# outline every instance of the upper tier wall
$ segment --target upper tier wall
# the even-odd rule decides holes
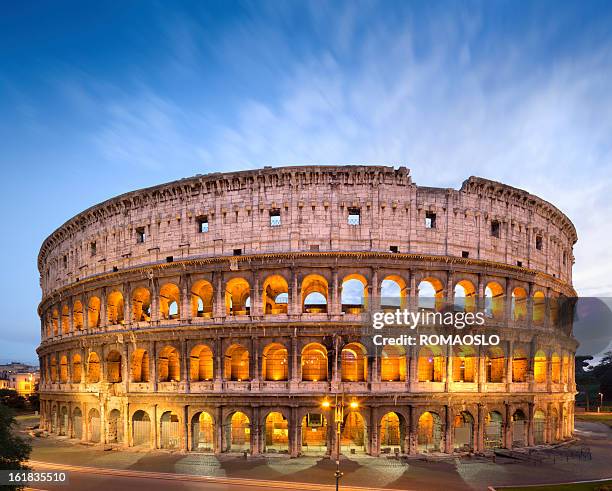
[[[152,262],[206,255],[230,255],[238,248],[244,254],[287,251],[307,251],[316,245],[322,251],[389,251],[393,245],[401,252],[462,256],[521,266],[549,274],[571,284],[572,249],[577,237],[572,221],[551,204],[522,190],[477,177],[469,177],[459,190],[416,186],[412,181],[408,169],[377,166],[309,166],[274,168],[198,176],[124,194],[87,209],[61,226],[43,242],[38,259],[43,297],[57,289],[96,274]],[[349,208],[360,208],[361,223],[358,227],[348,223]],[[281,225],[273,228],[270,223],[271,209],[280,209]],[[209,231],[200,234],[198,220],[202,216],[208,217]],[[435,228],[426,228],[426,213],[435,213]],[[499,238],[492,236],[492,221],[499,221]],[[137,235],[141,226],[145,233],[144,243],[138,243]]]

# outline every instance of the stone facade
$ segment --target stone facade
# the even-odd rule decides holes
[[[573,434],[574,358],[576,343],[569,330],[558,325],[558,299],[576,296],[570,281],[576,232],[568,218],[550,204],[522,190],[472,176],[458,190],[416,187],[405,168],[358,166],[330,167],[292,167],[200,176],[134,192],[101,203],[72,218],[45,240],[38,259],[43,297],[39,307],[42,341],[40,346],[42,426],[50,431],[83,440],[122,445],[218,452],[232,451],[306,453],[336,453],[334,401],[346,401],[340,451],[373,453],[475,450],[557,441]],[[455,296],[464,298],[459,309],[487,309],[487,330],[499,334],[504,342],[495,350],[368,350],[360,342],[369,307],[380,307],[381,290],[393,285],[405,306],[419,307],[425,289],[456,307]],[[353,280],[362,286],[363,303],[345,300],[343,285]]]

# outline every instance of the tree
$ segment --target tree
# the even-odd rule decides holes
[[[28,460],[31,450],[31,446],[22,438],[15,434],[14,429],[16,423],[13,411],[4,405],[0,403],[0,470],[29,470],[29,468],[23,463]],[[8,486],[7,489],[22,489],[24,486]]]

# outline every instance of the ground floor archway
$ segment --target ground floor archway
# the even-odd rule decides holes
[[[453,449],[456,451],[474,451],[474,420],[472,416],[469,412],[463,411],[457,415],[454,420]]]
[[[341,433],[341,453],[349,454],[364,453],[366,450],[365,446],[366,438],[366,430],[364,418],[357,412],[351,411],[346,415]]]
[[[420,416],[418,422],[418,428],[417,439],[419,452],[425,453],[430,452],[441,452],[442,432],[442,426],[440,417],[437,413],[427,411]]]
[[[265,452],[280,453],[287,453],[289,449],[289,427],[287,419],[279,412],[272,412],[267,415],[265,422]]]
[[[204,411],[197,413],[193,416],[191,424],[192,430],[192,451],[203,452],[212,452],[214,449],[214,424],[212,416],[208,412]]]
[[[319,455],[327,453],[327,440],[328,428],[326,419],[321,413],[309,413],[302,418],[301,428],[302,430],[302,453],[309,455]]]
[[[132,420],[132,437],[133,445],[136,446],[151,445],[151,421],[148,414],[145,411],[139,410],[134,413]]]

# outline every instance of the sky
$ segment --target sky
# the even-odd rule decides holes
[[[372,164],[408,166],[416,184],[457,188],[472,174],[496,180],[525,189],[553,203],[572,219],[580,236],[575,248],[574,285],[581,296],[612,296],[611,262],[612,162],[612,6],[609,2],[577,1],[499,2],[352,1],[166,2],[74,2],[60,1],[5,2],[0,15],[0,166],[4,186],[0,195],[3,222],[0,252],[4,258],[0,286],[0,360],[34,361],[40,333],[36,309],[41,297],[36,260],[42,240],[58,226],[87,207],[120,193],[196,174],[283,165],[320,164]]]

